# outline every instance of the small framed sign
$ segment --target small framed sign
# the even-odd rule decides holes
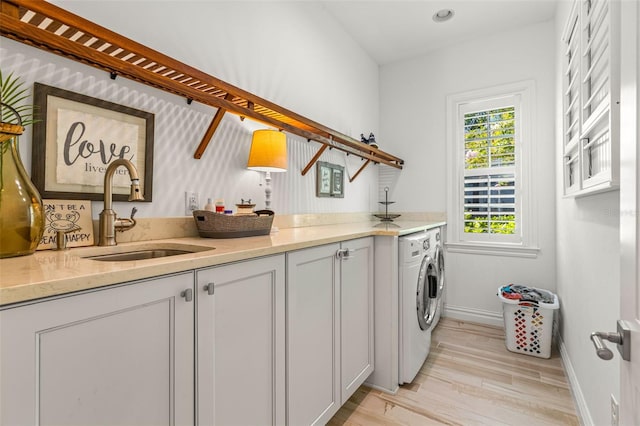
[[[43,118],[34,125],[32,160],[32,180],[43,197],[87,200],[103,200],[104,175],[109,164],[114,160],[123,158],[131,161],[137,169],[145,201],[152,202],[154,114],[84,95],[38,83],[34,84],[34,102]],[[119,168],[113,177],[113,201],[127,201],[131,179],[125,168]]]
[[[43,208],[45,219],[45,229],[41,241],[36,250],[52,249],[56,247],[57,239],[57,231],[65,231],[67,240],[66,247],[72,247],[89,246],[94,244],[93,219],[92,221],[91,201],[87,200],[65,200],[43,199]]]
[[[344,197],[343,187],[344,179],[343,173],[343,169],[340,165],[336,167],[332,168],[332,176],[331,183],[332,181],[331,191],[331,195],[335,197]]]
[[[316,197],[325,197],[344,198],[344,167],[334,164],[318,161],[316,167]]]

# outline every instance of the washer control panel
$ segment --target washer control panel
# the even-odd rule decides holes
[[[399,242],[401,258],[400,261],[416,261],[417,259],[421,260],[422,256],[428,249],[430,247],[429,238],[425,232],[418,232],[420,233],[411,234],[400,238]]]

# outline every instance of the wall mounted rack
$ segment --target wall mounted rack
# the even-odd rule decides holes
[[[217,78],[154,50],[45,1],[13,0],[3,0],[0,4],[0,34],[5,37],[57,54],[106,71],[113,77],[122,76],[186,98],[188,102],[196,101],[218,109],[200,144],[193,155],[195,159],[201,158],[210,140],[226,112],[249,118],[298,136],[321,143],[320,151],[302,171],[303,176],[320,157],[326,148],[336,149],[367,160],[352,178],[352,180],[371,162],[402,169],[403,160],[331,129],[296,113],[225,82]]]

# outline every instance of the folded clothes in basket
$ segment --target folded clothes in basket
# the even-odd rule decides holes
[[[519,285],[510,284],[501,288],[503,298],[529,302],[533,302],[554,303],[554,294],[545,290]]]

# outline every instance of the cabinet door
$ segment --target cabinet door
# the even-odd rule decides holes
[[[0,401],[1,425],[47,424],[56,425],[90,425],[97,424],[120,425],[153,425],[193,424],[194,413],[193,384],[193,331],[194,305],[180,296],[185,289],[193,290],[193,273],[186,273],[99,290],[0,311]]]
[[[337,267],[336,254],[340,244],[332,244],[287,253],[287,423],[294,426],[317,424],[325,424],[341,406],[340,389],[339,326],[340,322],[339,293],[339,271]]]
[[[198,424],[227,426],[240,425],[284,425],[285,409],[285,336],[284,277],[285,261],[284,254],[197,271],[197,410]],[[208,290],[214,285],[213,294]]]
[[[341,404],[345,403],[348,399],[373,371],[374,367],[374,345],[373,290],[373,238],[369,237],[341,243],[343,251],[348,248],[348,253],[341,257],[340,263],[341,275],[341,399]]]

